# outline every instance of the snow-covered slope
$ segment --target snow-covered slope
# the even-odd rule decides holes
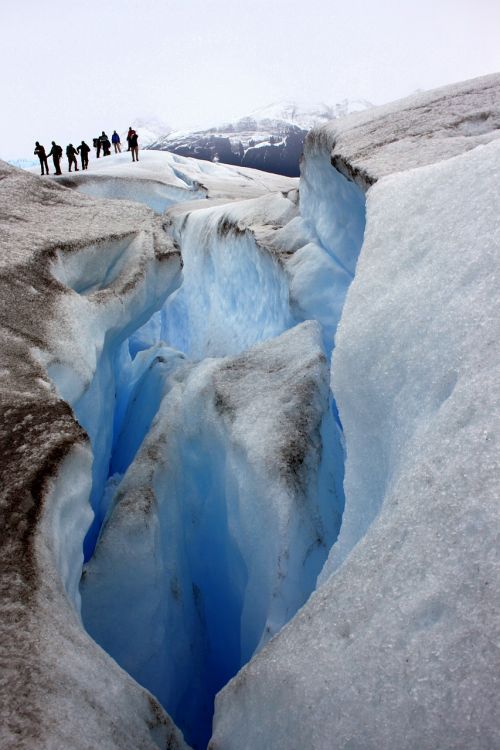
[[[1,388],[3,469],[2,636],[6,668],[2,692],[2,747],[78,748],[185,747],[177,723],[194,749],[207,744],[214,693],[237,672],[217,697],[211,750],[360,748],[495,748],[500,734],[496,704],[498,666],[498,453],[499,297],[495,275],[499,260],[500,76],[493,76],[427,93],[317,128],[306,141],[300,185],[294,180],[152,152],[133,165],[127,155],[101,160],[95,173],[41,179],[3,165],[0,177],[3,307]],[[84,624],[115,662],[84,631],[80,617],[80,590]],[[147,690],[152,690],[173,718],[166,715]]]
[[[248,198],[276,191],[287,191],[297,187],[297,180],[244,168],[229,168],[221,164],[211,164],[167,153],[147,151],[140,151],[140,162],[132,162],[129,153],[124,153],[92,161],[89,171],[62,175],[54,180],[65,186],[75,188],[84,193],[97,197],[133,200],[145,203],[157,213],[161,213],[167,208],[180,202],[206,199],[227,201],[239,198]]]
[[[320,148],[330,148],[333,166],[363,187],[388,174],[424,165],[455,156],[499,137],[500,125],[500,94],[498,88],[498,75],[491,75],[423,93],[416,94],[406,99],[354,115],[346,119],[333,122],[311,135],[311,141],[317,141]]]

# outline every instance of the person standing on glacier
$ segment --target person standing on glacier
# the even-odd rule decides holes
[[[52,141],[52,148],[48,155],[48,156],[52,156],[55,169],[55,175],[61,175],[62,173],[60,167],[60,160],[63,156],[63,152],[62,147],[56,144],[55,141]]]
[[[131,149],[130,140],[132,135],[135,131],[133,130],[132,126],[129,126],[129,129],[127,135],[127,142],[128,146],[127,151],[130,151]]]
[[[66,153],[68,161],[69,172],[71,172],[73,164],[75,168],[75,172],[78,171],[77,160],[76,155],[77,157],[77,149],[74,148],[73,144],[70,143],[66,148]]]
[[[120,137],[115,129],[112,135],[112,143],[114,147],[115,154],[117,153],[121,153],[121,150]]]
[[[104,130],[102,133],[99,139],[101,146],[103,150],[103,156],[107,156],[110,155],[111,142],[110,142],[108,137]]]
[[[138,145],[138,135],[136,131],[132,131],[130,138],[130,147],[132,154],[132,161],[139,161],[138,152],[139,148]]]
[[[82,170],[88,169],[88,155],[90,151],[90,148],[83,140],[77,150],[80,154],[81,158],[81,164]]]
[[[35,146],[34,154],[36,154],[40,161],[41,171],[41,175],[45,174],[49,175],[49,171],[47,157],[45,150],[45,148],[36,141]]]

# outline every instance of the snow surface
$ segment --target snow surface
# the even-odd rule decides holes
[[[321,576],[323,584],[294,619],[217,697],[212,749],[271,747],[275,750],[342,748],[491,748],[499,746],[498,703],[499,578],[498,573],[498,479],[500,470],[497,437],[500,426],[499,370],[500,312],[497,273],[500,256],[500,143],[494,143],[450,160],[383,179],[369,192],[365,242],[337,334],[332,368],[334,390],[344,430],[347,454],[345,483],[346,507],[339,539]]]
[[[140,162],[132,162],[130,154],[124,153],[90,161],[88,171],[50,178],[68,187],[76,188],[81,192],[96,197],[135,200],[146,204],[157,213],[162,213],[169,207],[181,201],[206,199],[223,200],[232,200],[257,196],[266,193],[296,188],[298,183],[296,179],[261,172],[257,170],[203,162],[164,152],[140,150]]]
[[[310,140],[330,149],[333,165],[364,189],[381,177],[396,172],[450,158],[500,137],[500,74],[493,74],[411,96],[406,99],[337,120],[310,134]]]

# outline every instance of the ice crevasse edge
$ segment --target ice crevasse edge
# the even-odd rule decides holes
[[[327,385],[327,367],[322,338],[329,345],[351,274],[334,255],[345,252],[346,240],[361,243],[365,201],[360,190],[332,171],[324,197],[320,189],[310,202],[328,202],[336,191],[336,204],[350,220],[333,249],[325,248],[310,223],[298,214],[295,195],[275,195],[212,208],[175,209],[169,230],[183,254],[183,283],[145,327],[122,345],[119,380],[126,381],[128,368],[141,391],[124,386],[130,397],[129,406],[124,406],[110,461],[112,476],[103,500],[111,507],[94,555],[86,569],[82,590],[84,620],[91,634],[138,680],[156,695],[194,743],[201,743],[211,721],[213,695],[294,613],[307,598],[338,531],[343,504],[342,479],[343,453]],[[322,269],[296,258],[288,272],[285,263],[292,220],[294,240],[323,258]],[[315,280],[326,272],[340,292],[330,302],[325,296],[313,310]],[[132,434],[145,435],[151,419],[143,421],[145,399],[160,408],[136,456],[126,448]],[[295,326],[302,318],[315,316],[324,326]],[[295,296],[290,306],[287,273],[294,276]],[[226,354],[234,358],[197,363],[198,358]],[[175,345],[184,355],[161,346],[161,339]],[[260,340],[269,341],[244,353]]]
[[[484,298],[496,299],[495,287],[487,287],[498,242],[497,207],[487,213],[464,183],[473,174],[485,195],[493,195],[497,149],[493,144],[451,161],[384,180],[369,191],[368,224],[365,247],[339,331],[334,362],[334,384],[348,445],[346,484],[348,504],[338,549],[345,555],[375,520],[343,565],[284,631],[274,638],[219,697],[213,747],[280,746],[325,747],[335,733],[339,747],[366,747],[374,736],[379,745],[432,746],[442,737],[456,746],[480,747],[495,742],[495,722],[491,714],[491,660],[476,657],[489,649],[485,634],[494,632],[491,603],[494,597],[489,574],[488,512],[492,513],[487,480],[499,476],[490,447],[497,413],[484,399],[495,391],[487,378],[494,368],[495,317],[484,312]],[[280,282],[284,268],[290,280],[290,306],[278,303],[271,336],[306,317],[321,320],[326,344],[341,311],[328,301],[327,285],[319,286],[325,267],[344,293],[353,271],[342,249],[346,243],[330,244],[328,230],[317,216],[293,215],[293,195],[257,200],[221,212],[215,223],[253,253],[252,236],[269,250],[271,277]],[[495,92],[495,80],[485,79],[448,91],[453,107],[446,107],[446,96],[436,95],[427,122],[431,130],[440,118],[445,135],[424,139],[435,148],[429,162],[477,146],[490,133],[476,125],[486,119],[495,125],[496,109],[485,119],[482,97],[489,87],[488,101]],[[113,308],[122,246],[104,275],[104,288],[92,277],[76,291],[88,314],[97,301],[99,313],[81,338],[81,376],[65,382],[73,395],[93,375],[91,342],[99,329],[120,325],[123,342],[146,317],[140,293],[130,296],[137,279],[122,284],[120,295],[136,308],[129,325]],[[351,144],[365,144],[373,124],[362,115],[343,131],[324,138],[324,171],[329,169],[330,148],[336,140],[334,162],[362,188],[379,178],[394,151],[382,158],[383,146],[356,154]],[[471,477],[459,461],[449,461],[449,412],[460,415],[458,424],[477,438],[476,427],[487,414],[486,445],[477,464],[483,493],[468,516],[463,510],[478,493],[456,494],[457,475],[466,489]],[[209,373],[202,364],[197,374],[183,358],[157,347],[151,360],[170,377],[185,371],[176,388],[193,376],[201,388]],[[183,342],[196,341],[194,320],[204,318],[179,291],[176,302],[184,324]],[[449,242],[457,225],[456,187],[470,200],[460,207],[464,263],[457,269]],[[236,335],[228,337],[237,371],[246,371],[240,357],[248,342],[243,323],[236,324]],[[392,134],[404,120],[404,105],[380,112],[380,123]],[[399,169],[413,167],[414,150],[400,134]],[[178,283],[175,247],[169,247],[168,277],[171,290]],[[451,693],[439,689],[439,676],[465,674]],[[358,705],[340,676],[346,673],[362,696],[366,678],[367,698]],[[480,373],[482,387],[470,408],[471,379]],[[55,373],[64,373],[65,325]],[[425,447],[437,462],[442,447],[440,470],[420,458]],[[435,707],[446,706],[450,723],[438,724]],[[115,383],[114,365],[101,373],[101,383]],[[204,357],[214,343],[201,336],[196,344]],[[442,340],[453,342],[449,363],[444,366]],[[452,196],[446,217],[435,195]],[[108,421],[104,442],[108,456],[114,444]],[[308,705],[315,710],[297,711],[298,726],[287,707]],[[214,270],[215,289],[226,289],[226,279]],[[469,520],[466,551],[463,546],[461,518]],[[143,344],[135,334],[136,357],[147,358]],[[389,248],[387,268],[380,268],[381,246]],[[312,341],[317,334],[308,325],[296,329]],[[99,657],[119,686],[125,679]],[[231,405],[235,390],[225,387],[226,398],[218,403]],[[443,233],[421,233],[443,220]],[[202,268],[193,242],[192,270]],[[423,485],[433,504],[419,504]],[[476,606],[464,613],[459,606],[462,599]],[[419,311],[419,336],[415,336],[414,311]],[[323,663],[326,668],[310,673],[310,663]],[[293,338],[295,329],[285,335],[285,353]],[[264,346],[279,349],[281,335]],[[440,492],[434,486],[444,477],[450,480]],[[133,716],[148,714],[138,701]],[[94,351],[109,351],[110,337]],[[113,714],[125,716],[120,698]],[[459,592],[450,585],[450,577],[463,584]],[[160,249],[158,231],[155,256],[167,257]],[[216,346],[225,346],[223,325]],[[98,659],[89,645],[84,658]],[[139,257],[135,250],[129,257],[134,268]],[[473,692],[480,673],[482,693]],[[372,708],[372,695],[378,695],[379,709]],[[451,555],[447,539],[452,538],[456,556]],[[471,440],[470,451],[477,455],[477,441]],[[120,447],[116,459],[129,461]],[[458,341],[456,330],[471,332]],[[154,304],[161,306],[161,291],[157,291]],[[63,660],[68,675],[74,674],[69,663]],[[180,222],[175,231],[191,231]],[[160,315],[159,330],[169,321]],[[444,268],[453,283],[444,283]],[[95,700],[101,701],[97,679]],[[464,306],[470,316],[464,326]],[[470,357],[476,352],[482,367]],[[479,535],[486,544],[477,549]],[[272,282],[270,294],[281,285]],[[276,221],[289,212],[288,221]],[[334,239],[343,228],[340,220]],[[393,243],[387,241],[388,224]]]
[[[498,746],[500,736],[496,698],[498,691],[498,549],[499,307],[497,273],[500,250],[499,176],[500,164],[498,75],[420,97],[380,110],[379,132],[365,115],[351,119],[352,127],[334,134],[332,161],[350,177],[370,187],[367,197],[367,224],[363,247],[338,330],[332,364],[333,388],[344,430],[347,453],[345,480],[346,506],[339,538],[319,579],[323,583],[290,624],[239,673],[217,698],[212,748],[251,748],[268,743],[275,749],[340,747],[481,748]],[[367,149],[370,138],[379,145]]]

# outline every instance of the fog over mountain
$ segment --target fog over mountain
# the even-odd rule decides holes
[[[373,105],[366,101],[351,101],[347,99],[334,105],[298,103],[290,100],[273,103],[233,122],[216,125],[208,129],[167,133],[147,144],[149,149],[167,151],[184,156],[242,166],[295,177],[300,173],[299,163],[303,152],[305,137],[310,129],[353,112],[361,111]]]

